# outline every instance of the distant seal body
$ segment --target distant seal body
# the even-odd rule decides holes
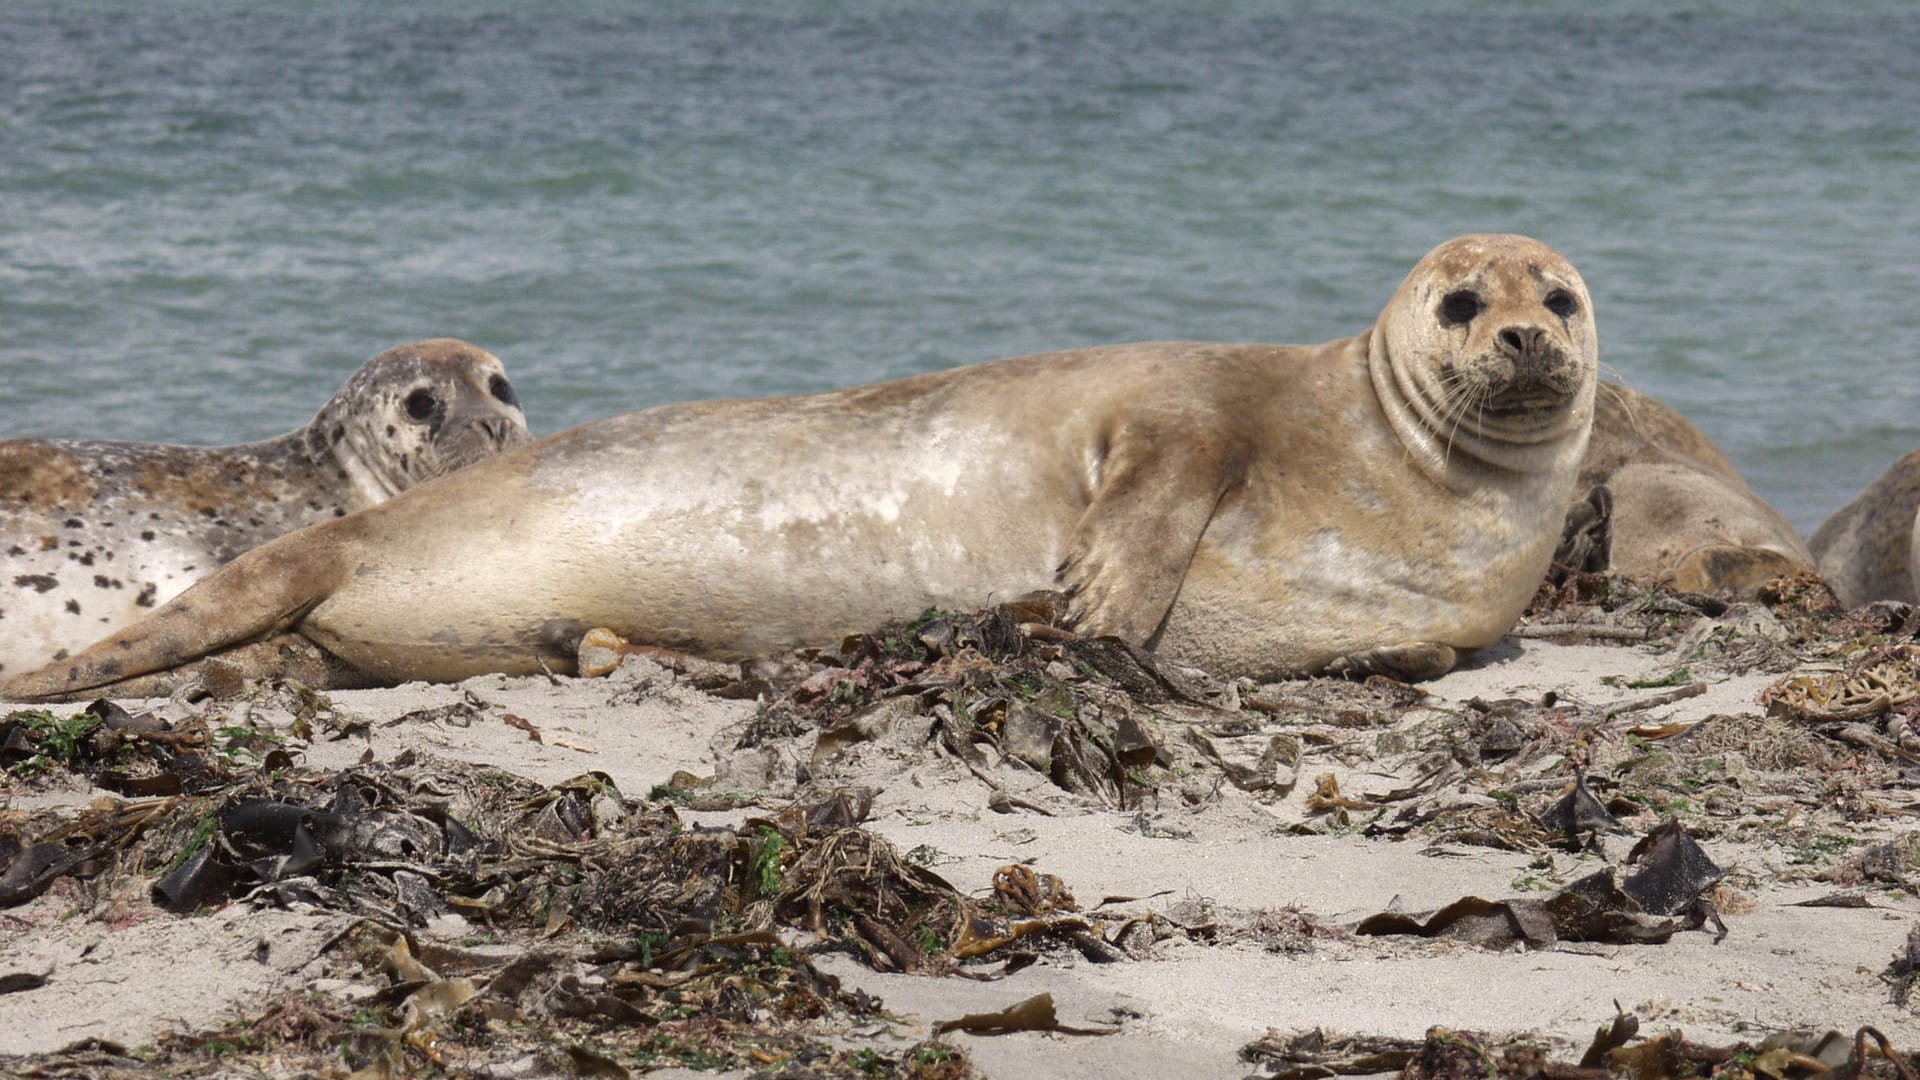
[[[1592,434],[1573,494],[1582,500],[1592,486],[1605,483],[1612,496],[1612,569],[1634,578],[1665,582],[1685,591],[1749,594],[1779,575],[1813,568],[1812,556],[1792,525],[1752,491],[1720,449],[1700,429],[1671,407],[1620,384],[1598,386]]]
[[[6,686],[20,699],[76,694],[291,628],[354,668],[386,681],[571,669],[573,646],[587,627],[606,627],[633,641],[732,660],[823,642],[932,606],[966,608],[1039,588],[1065,588],[1080,631],[1118,636],[1226,675],[1276,676],[1330,670],[1431,677],[1508,630],[1545,574],[1590,425],[1597,345],[1588,292],[1571,264],[1525,237],[1476,235],[1445,242],[1418,263],[1368,332],[1318,347],[1167,343],[1096,348],[1004,360],[821,395],[671,405],[585,425],[432,482],[370,510],[294,534],[243,556],[148,619],[74,659]]]
[[[1920,512],[1920,449],[1899,459],[1852,501],[1829,517],[1814,533],[1809,544],[1822,575],[1845,605],[1852,607],[1878,600],[1917,602],[1915,556],[1916,515]]]
[[[35,439],[0,440],[0,678],[25,672],[66,656],[138,619],[240,553],[293,530],[369,507],[417,484],[531,439],[514,391],[498,358],[465,342],[437,338],[389,349],[364,365],[304,428],[266,442],[220,447]]]

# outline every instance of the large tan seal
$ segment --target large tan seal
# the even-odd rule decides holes
[[[1920,581],[1915,536],[1920,527],[1920,449],[1901,457],[1853,500],[1829,517],[1815,532],[1809,543],[1821,573],[1843,604],[1852,607],[1878,600],[1917,602],[1916,581]]]
[[[301,429],[265,442],[217,447],[32,439],[0,441],[0,679],[40,667],[128,625],[242,552],[288,532],[371,506],[415,485],[531,439],[515,393],[498,358],[463,341],[436,339],[396,347],[373,358]]]
[[[1575,496],[1581,499],[1593,485],[1605,484],[1611,495],[1611,568],[1630,577],[1663,582],[1685,591],[1751,594],[1777,576],[1813,568],[1813,559],[1795,529],[1774,509],[1754,493],[1718,446],[1694,424],[1665,404],[1625,386],[1605,382],[1598,387],[1591,440],[1576,483]]]
[[[1273,676],[1331,670],[1434,676],[1510,628],[1546,571],[1589,429],[1598,349],[1587,289],[1571,264],[1524,236],[1476,235],[1448,241],[1420,260],[1369,331],[1317,347],[1172,343],[1097,348],[1004,360],[823,395],[672,405],[585,425],[430,483],[370,510],[292,535],[239,558],[152,617],[73,659],[7,685],[14,698],[77,695],[289,628],[376,680],[457,679],[477,673],[567,670],[584,629],[605,626],[636,642],[736,659],[821,642],[932,606],[963,608],[1056,585],[1068,590],[1079,629],[1122,637],[1227,675]]]

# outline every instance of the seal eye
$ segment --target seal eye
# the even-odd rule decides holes
[[[496,374],[492,376],[489,382],[489,391],[493,397],[505,405],[514,406],[518,405],[517,397],[510,383],[504,376]]]
[[[1548,293],[1544,300],[1544,304],[1550,312],[1563,319],[1570,317],[1579,310],[1579,303],[1567,290],[1555,289]]]
[[[1450,325],[1461,325],[1469,322],[1483,310],[1484,306],[1478,294],[1470,290],[1456,290],[1443,297],[1440,307],[1440,315],[1443,323]]]
[[[433,417],[438,408],[438,400],[430,390],[420,389],[411,393],[405,400],[405,407],[409,416],[416,421],[425,421]]]

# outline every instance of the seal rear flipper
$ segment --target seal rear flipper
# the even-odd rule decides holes
[[[339,577],[337,545],[308,543],[303,538],[326,525],[296,532],[245,554],[188,589],[144,619],[92,645],[78,655],[22,675],[0,687],[0,700],[41,701],[69,699],[155,672],[169,671],[231,646],[246,644],[291,627],[330,594]]]
[[[1779,577],[1812,568],[1800,560],[1770,549],[1734,544],[1711,544],[1693,549],[1677,560],[1669,577],[1674,588],[1686,592],[1711,593],[1728,592],[1740,597],[1752,597],[1767,583]]]
[[[1154,428],[1121,433],[1100,463],[1092,499],[1068,538],[1067,555],[1056,570],[1056,579],[1071,600],[1066,625],[1087,636],[1112,635],[1137,645],[1149,645],[1168,615],[1203,535],[1225,493],[1238,483],[1243,467],[1230,467],[1221,448],[1183,429],[1161,438]]]
[[[181,666],[118,680],[81,691],[57,696],[57,700],[90,700],[101,697],[120,699],[170,697],[184,692],[190,700],[206,697],[226,698],[246,680],[268,677],[295,681],[309,689],[323,691],[362,689],[391,685],[354,667],[298,634],[280,633],[263,640],[230,648]]]

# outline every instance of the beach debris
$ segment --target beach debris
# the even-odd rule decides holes
[[[1299,747],[1291,737],[1266,729],[1260,715],[1238,711],[1238,686],[1161,664],[1152,654],[1114,638],[1081,638],[1057,625],[1066,608],[1058,593],[1042,593],[967,616],[937,611],[846,639],[837,655],[815,657],[816,668],[768,698],[736,746],[741,752],[799,743],[780,758],[804,761],[813,777],[828,775],[859,747],[885,742],[903,749],[931,743],[991,786],[995,805],[1037,807],[1009,789],[1031,776],[1100,805],[1130,808],[1155,795],[1184,761],[1198,760],[1242,789],[1279,799],[1291,788]]]
[[[1912,704],[1920,695],[1920,644],[1898,643],[1865,649],[1836,668],[1797,671],[1763,690],[1760,701],[1770,714],[1815,724],[1860,720]]]
[[[1057,1018],[1052,994],[1043,992],[999,1011],[965,1015],[956,1019],[938,1022],[932,1027],[935,1036],[954,1031],[963,1031],[978,1035],[995,1035],[1029,1031],[1050,1032],[1060,1034],[1097,1036],[1114,1034],[1120,1030],[1119,1026],[1105,1027],[1081,1027],[1062,1024]]]
[[[1562,1060],[1540,1041],[1523,1035],[1500,1037],[1439,1027],[1430,1028],[1423,1039],[1402,1039],[1330,1033],[1321,1029],[1293,1032],[1275,1028],[1240,1050],[1241,1059],[1262,1068],[1255,1076],[1277,1080],[1307,1080],[1397,1072],[1405,1080],[1520,1080],[1545,1076],[1562,1080],[1681,1080],[1742,1077],[1793,1080],[1805,1078],[1914,1080],[1915,1054],[1898,1052],[1878,1029],[1863,1025],[1850,1037],[1831,1030],[1819,1034],[1784,1030],[1752,1043],[1712,1046],[1691,1042],[1676,1030],[1640,1037],[1638,1018],[1616,1007],[1615,1020],[1599,1030],[1578,1062]]]
[[[1352,928],[1358,935],[1412,935],[1461,941],[1489,948],[1546,948],[1561,940],[1626,944],[1662,944],[1678,931],[1696,929],[1712,921],[1722,939],[1727,932],[1705,895],[1725,875],[1677,822],[1667,822],[1643,838],[1629,853],[1627,863],[1639,863],[1639,869],[1618,884],[1610,867],[1574,881],[1547,898],[1515,898],[1496,902],[1469,895],[1423,917],[1391,910],[1363,919]]]
[[[1621,883],[1621,889],[1634,900],[1641,910],[1658,915],[1681,915],[1704,903],[1705,895],[1725,874],[1677,821],[1669,820],[1641,839],[1628,853],[1626,862],[1640,867]]]
[[[1429,935],[1494,947],[1542,948],[1560,941],[1659,942],[1740,906],[1695,838],[1729,835],[1780,845],[1788,876],[1920,889],[1920,841],[1858,830],[1908,809],[1920,770],[1896,751],[1920,748],[1904,704],[1855,720],[1815,720],[1781,708],[1669,725],[1639,703],[1682,704],[1745,639],[1740,607],[1574,574],[1563,588],[1629,620],[1672,649],[1624,705],[1551,693],[1450,704],[1390,679],[1228,683],[1164,663],[1117,640],[1077,638],[1044,596],[974,614],[935,613],[776,662],[704,667],[647,652],[608,682],[610,704],[675,685],[761,700],[751,722],[725,733],[712,779],[681,772],[641,801],[594,772],[545,786],[500,770],[408,754],[327,774],[298,765],[301,741],[374,734],[395,723],[459,728],[497,719],[536,739],[540,731],[472,695],[395,719],[354,717],[294,683],[249,683],[242,694],[127,712],[104,702],[80,714],[33,711],[0,718],[0,763],[13,783],[58,788],[83,778],[121,793],[84,807],[0,814],[0,905],[30,901],[63,877],[86,884],[75,896],[144,895],[176,911],[237,902],[351,913],[365,926],[328,954],[373,996],[278,1003],[268,1022],[350,1044],[356,1067],[451,1070],[483,1057],[501,1071],[617,1073],[669,1062],[790,1074],[965,1075],[965,1062],[935,1042],[909,1053],[877,1045],[857,1064],[808,1033],[873,1023],[878,1002],[837,992],[812,960],[837,950],[881,970],[998,981],[1036,963],[1149,961],[1166,940],[1302,953],[1350,933],[1298,908],[1240,911],[1201,897],[1081,908],[1067,884],[1035,865],[1004,865],[982,892],[959,894],[923,853],[900,853],[862,825],[887,768],[963,770],[990,785],[982,805],[1001,814],[1082,813],[1079,804],[1127,808],[1140,832],[1178,842],[1181,816],[1228,795],[1260,799],[1286,830],[1422,841],[1437,855],[1471,844],[1535,854],[1506,901],[1467,896],[1427,916],[1389,912],[1366,930]],[[1910,613],[1872,606],[1829,621],[1858,628],[1857,641],[1827,629],[1788,678],[1822,679],[1911,646]],[[1559,844],[1600,856],[1627,825],[1647,834],[1623,866],[1565,882]],[[1453,1044],[1419,1059],[1428,1071],[1485,1064]],[[455,949],[433,929],[465,925],[491,943]],[[205,1037],[287,1049],[289,1042],[231,1030]],[[698,825],[692,811],[740,810],[724,826]],[[1505,1047],[1483,1043],[1501,1070]]]
[[[1910,1009],[1920,1004],[1914,997],[1916,982],[1920,982],[1920,924],[1916,924],[1905,936],[1903,946],[1879,977],[1889,985],[1891,1001],[1898,1007]]]
[[[1584,770],[1576,765],[1574,769],[1574,783],[1567,793],[1539,815],[1540,822],[1546,829],[1566,836],[1570,850],[1579,850],[1581,834],[1596,834],[1602,832],[1622,832],[1627,831],[1587,786]]]
[[[815,949],[850,951],[882,969],[940,973],[1016,940],[1101,941],[1097,922],[1079,913],[1066,883],[1028,867],[1008,867],[987,899],[966,897],[862,828],[872,792],[833,789],[730,828],[685,828],[673,808],[629,800],[600,772],[543,787],[494,768],[404,754],[334,773],[295,770],[241,779],[220,792],[131,803],[100,799],[78,819],[89,844],[69,848],[65,832],[19,845],[14,862],[35,871],[34,887],[53,874],[134,881],[151,876],[155,904],[182,911],[234,901],[344,911],[362,918],[326,950],[386,987],[315,1027],[333,1033],[351,1067],[401,1074],[452,1065],[505,1044],[540,1046],[530,1032],[616,1021],[629,1036],[600,1033],[580,1054],[647,1060],[757,1068],[810,1056],[828,1075],[847,1075],[845,1061],[810,1034],[823,1019],[871,1016],[879,1002],[846,992],[811,965]],[[924,1043],[906,1055],[868,1057],[870,1075],[968,1076],[964,1057]],[[520,943],[481,954],[415,939],[427,925],[451,917]]]
[[[1083,951],[1106,951],[1092,922],[1079,914],[1064,883],[1028,868],[1010,868],[998,878],[995,897],[975,902],[862,827],[873,793],[860,789],[826,791],[730,829],[684,829],[673,806],[629,801],[603,772],[544,787],[495,769],[404,752],[392,759],[328,774],[293,770],[240,781],[217,793],[128,804],[102,799],[76,818],[35,837],[11,834],[0,889],[9,904],[32,898],[58,876],[150,875],[155,904],[180,913],[239,899],[353,912],[399,927],[420,927],[444,915],[553,932],[572,926],[683,940],[689,926],[765,931],[778,925],[809,931],[819,942],[848,947],[882,970],[943,970],[1017,940],[1052,935]]]

